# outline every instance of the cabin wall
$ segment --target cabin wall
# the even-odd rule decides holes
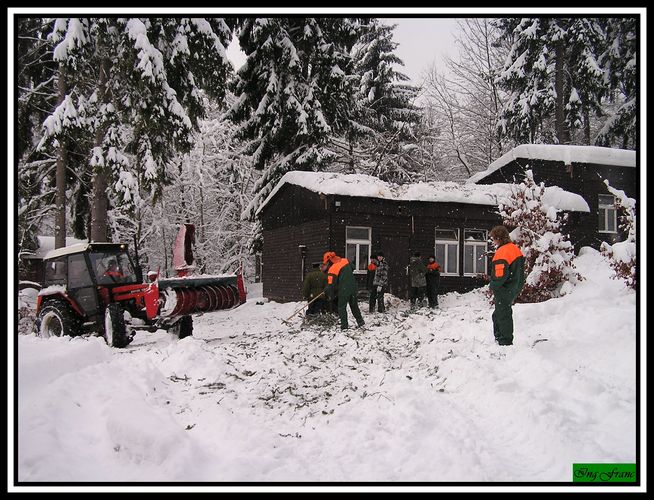
[[[627,236],[620,232],[614,236],[599,232],[598,194],[610,194],[604,182],[606,179],[612,187],[623,191],[631,198],[638,200],[637,169],[632,167],[625,167],[602,165],[573,163],[567,166],[559,162],[518,158],[478,182],[485,185],[501,182],[515,183],[523,181],[526,169],[531,169],[536,183],[542,183],[548,186],[557,186],[567,191],[581,195],[589,205],[590,213],[571,213],[565,229],[574,245],[577,253],[583,245],[599,249],[603,241],[613,242],[623,240]]]
[[[288,185],[283,187],[275,197],[265,208],[261,216],[263,231],[263,247],[261,255],[261,277],[264,297],[281,302],[302,300],[302,284],[305,274],[312,269],[312,263],[322,261],[322,257],[329,245],[329,215],[325,208],[325,200],[315,193],[297,186]]]
[[[263,293],[264,297],[281,302],[302,300],[302,285],[305,275],[312,269],[312,263],[321,261],[325,250],[328,246],[328,229],[324,220],[299,223],[264,231],[264,240],[262,256],[262,271]],[[299,245],[303,245],[307,248],[304,259]]]

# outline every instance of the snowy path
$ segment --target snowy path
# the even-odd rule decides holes
[[[606,287],[620,288],[616,282],[603,280],[581,284],[572,295],[539,304],[515,305],[516,343],[511,349],[492,343],[491,307],[481,292],[442,296],[440,310],[406,313],[406,303],[395,300],[386,314],[364,314],[367,329],[342,332],[335,326],[316,325],[300,328],[301,318],[295,318],[291,329],[282,323],[299,305],[250,301],[242,307],[196,317],[194,336],[180,341],[165,332],[139,332],[127,350],[109,349],[100,338],[43,340],[29,335],[19,336],[19,478],[26,481],[149,481],[322,482],[475,481],[479,482],[570,481],[572,462],[635,462],[635,299],[632,293],[606,299]]]

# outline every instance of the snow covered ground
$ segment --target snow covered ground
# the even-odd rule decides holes
[[[179,341],[167,332],[139,333],[127,349],[111,349],[99,337],[42,339],[31,335],[18,335],[17,452],[16,470],[19,482],[131,483],[146,482],[172,486],[181,482],[251,485],[290,482],[297,487],[373,482],[382,487],[402,483],[437,486],[441,483],[540,483],[547,485],[572,482],[572,463],[636,463],[636,294],[609,276],[610,270],[596,250],[584,249],[575,264],[585,280],[566,296],[538,304],[514,305],[515,345],[501,348],[493,343],[490,306],[482,291],[441,296],[441,310],[409,312],[407,302],[391,298],[387,313],[370,315],[363,306],[366,330],[302,325],[301,316],[293,318],[291,328],[281,322],[299,307],[298,303],[279,304],[262,299],[259,287],[251,284],[247,303],[239,308],[196,317],[194,336]]]

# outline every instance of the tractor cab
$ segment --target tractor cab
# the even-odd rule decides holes
[[[139,283],[140,281],[130,258],[125,244],[105,243],[83,243],[50,251],[45,257],[45,271],[44,286],[65,285],[70,289],[92,286],[107,286]]]
[[[80,320],[77,330],[84,330],[81,323],[94,324],[101,324],[105,308],[112,300],[112,290],[121,286],[141,283],[127,251],[127,245],[112,243],[83,243],[49,251],[45,257],[44,288],[39,295],[36,309],[41,310],[44,301],[55,300],[70,308]]]
[[[122,245],[117,248],[94,248],[88,253],[90,268],[98,285],[131,284],[141,282],[138,278],[126,249]]]

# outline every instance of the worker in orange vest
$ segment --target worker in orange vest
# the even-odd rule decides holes
[[[440,266],[436,260],[434,255],[430,255],[428,258],[426,277],[426,288],[429,307],[434,308],[438,307],[438,291],[440,279]]]
[[[347,259],[338,256],[332,251],[327,251],[323,257],[323,263],[331,263],[327,273],[327,285],[325,289],[325,294],[329,300],[338,295],[338,303],[337,307],[340,320],[340,325],[342,331],[348,328],[348,320],[347,309],[348,303],[359,327],[362,327],[365,323],[358,305],[357,296],[357,287],[353,272],[352,266]]]
[[[520,293],[525,282],[525,258],[520,249],[511,240],[507,228],[503,226],[495,226],[489,234],[496,247],[496,251],[492,260],[490,279],[490,288],[494,293],[495,308],[492,317],[495,340],[500,345],[512,345],[514,328],[512,314],[512,304]]]

